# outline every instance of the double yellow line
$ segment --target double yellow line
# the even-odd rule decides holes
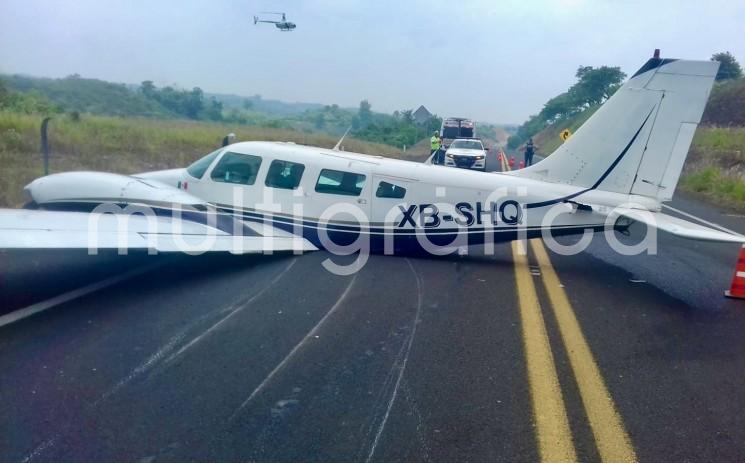
[[[527,257],[527,249],[523,249],[524,242],[514,240],[512,247],[518,298],[521,316],[523,337],[533,413],[535,419],[539,452],[542,462],[576,462],[577,457],[552,351],[542,311]],[[637,462],[633,446],[608,390],[565,291],[551,263],[547,252],[541,240],[532,238],[530,245],[539,267],[545,289],[564,344],[599,454],[603,462]],[[510,170],[503,155],[501,161],[503,170]]]

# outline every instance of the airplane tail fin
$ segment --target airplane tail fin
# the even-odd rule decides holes
[[[259,19],[258,20],[258,16],[253,16],[254,23],[255,25],[257,24]]]
[[[646,63],[610,98],[560,147],[544,160],[530,167],[514,172],[515,175],[551,182],[568,184],[580,187],[626,194],[640,195],[666,201],[672,199],[688,151],[705,106],[719,66],[718,62],[663,59],[656,56]]]

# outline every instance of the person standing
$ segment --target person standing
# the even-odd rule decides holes
[[[433,135],[430,140],[431,144],[431,151],[430,155],[432,156],[439,153],[441,146],[441,140],[438,131],[434,131]],[[436,165],[438,160],[437,158],[438,156],[432,158],[432,162]]]
[[[524,163],[525,167],[532,165],[533,156],[535,152],[536,147],[531,137],[526,143],[525,148]]]

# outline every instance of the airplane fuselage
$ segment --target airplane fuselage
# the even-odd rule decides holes
[[[363,235],[369,239],[371,249],[378,251],[388,246],[400,250],[416,249],[431,243],[438,246],[455,247],[513,240],[519,236],[534,237],[550,231],[553,235],[581,233],[588,229],[598,232],[614,224],[606,224],[607,208],[630,201],[643,202],[647,208],[655,207],[648,199],[597,191],[587,191],[567,185],[553,184],[518,177],[505,173],[484,173],[285,143],[247,142],[229,146],[219,153],[198,179],[187,168],[139,175],[178,187],[227,213],[299,234],[322,248],[325,236],[337,244],[348,244]],[[252,179],[225,179],[220,165],[225,156],[238,159],[248,155],[257,169]],[[286,168],[302,169],[302,173],[291,184],[275,185],[271,177],[278,162]],[[354,176],[354,188],[348,189],[323,186],[329,177],[343,181],[345,175]]]

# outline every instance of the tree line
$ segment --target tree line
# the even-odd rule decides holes
[[[342,108],[335,104],[305,110],[299,113],[279,115],[263,112],[254,106],[257,96],[250,98],[232,96],[226,108],[223,101],[206,95],[201,88],[195,87],[190,90],[180,89],[171,86],[157,87],[152,80],[143,81],[139,86],[129,86],[73,75],[59,79],[39,78],[14,75],[5,75],[0,78],[0,110],[32,114],[48,115],[65,112],[77,121],[83,113],[127,117],[175,118],[221,122],[314,132],[327,132],[338,136],[351,126],[351,136],[361,139],[401,147],[414,145],[440,127],[441,118],[434,116],[420,123],[415,120],[412,109],[394,111],[391,115],[374,112],[369,101],[363,100],[356,109]]]
[[[353,136],[360,139],[402,147],[406,146],[410,147],[440,128],[442,119],[434,114],[425,121],[417,122],[411,109],[396,111],[391,115],[372,112],[370,103],[366,100],[361,100],[357,114],[352,119],[351,124]]]
[[[508,148],[515,149],[525,143],[528,139],[549,126],[569,119],[588,109],[597,107],[613,95],[620,87],[626,76],[618,67],[603,66],[595,68],[591,66],[579,66],[575,74],[577,81],[565,92],[552,98],[546,103],[538,114],[530,116],[527,121],[518,127],[517,131],[508,141]],[[720,83],[743,80],[743,71],[740,65],[732,54],[728,52],[720,52],[712,55],[711,60],[720,62],[720,66],[715,80]],[[718,100],[718,94],[723,94],[716,85],[711,100]],[[732,103],[723,97],[723,102],[718,104]]]
[[[626,75],[617,67],[602,66],[597,68],[590,66],[580,66],[575,74],[577,81],[565,92],[549,100],[538,114],[530,116],[528,120],[518,128],[517,133],[508,139],[508,148],[515,149],[524,143],[531,137],[550,125],[569,118],[587,109],[601,104],[611,96],[620,86]]]
[[[223,105],[213,97],[206,101],[202,89],[198,87],[194,87],[191,91],[185,90],[178,90],[169,86],[159,89],[154,85],[153,81],[147,80],[142,82],[139,91],[146,98],[157,102],[172,113],[189,119],[219,121],[223,120]]]

